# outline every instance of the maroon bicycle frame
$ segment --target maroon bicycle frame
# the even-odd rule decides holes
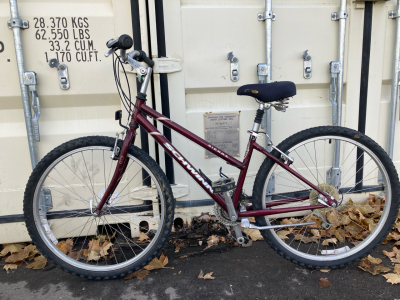
[[[336,201],[328,194],[321,190],[302,176],[290,168],[289,164],[283,162],[264,149],[263,147],[256,143],[256,136],[250,134],[248,149],[242,162],[236,159],[197,136],[146,105],[144,101],[137,98],[129,129],[124,140],[119,156],[117,166],[109,185],[95,211],[100,214],[103,207],[113,193],[126,169],[128,162],[126,158],[129,146],[135,142],[136,131],[140,125],[161,145],[174,160],[184,168],[188,173],[210,196],[214,200],[226,211],[227,209],[223,197],[219,194],[214,194],[212,188],[207,182],[190,163],[146,118],[145,114],[169,127],[195,143],[213,153],[231,165],[239,169],[240,173],[238,178],[236,190],[232,200],[235,208],[237,209],[241,193],[248,168],[254,149],[262,153],[274,161],[280,166],[326,198],[328,205],[336,204]],[[297,207],[269,209],[274,206],[306,200],[308,196],[281,200],[266,203],[267,209],[259,210],[254,210],[251,208],[244,212],[237,211],[238,217],[249,217],[262,216],[306,210],[310,210],[327,207],[323,205],[303,206]]]

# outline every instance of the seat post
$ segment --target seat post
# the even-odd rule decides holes
[[[252,131],[257,132],[258,132],[260,128],[260,124],[261,124],[264,113],[264,104],[260,103],[256,113],[256,115],[253,126]]]

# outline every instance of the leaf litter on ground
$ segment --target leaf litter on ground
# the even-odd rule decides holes
[[[161,254],[159,258],[155,258],[147,265],[143,268],[124,277],[124,279],[131,279],[135,277],[138,279],[142,280],[148,275],[149,275],[151,270],[162,269],[174,269],[174,267],[165,267],[168,263],[168,257],[163,254]]]

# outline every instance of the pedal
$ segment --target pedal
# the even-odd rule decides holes
[[[230,177],[232,178],[222,178],[216,181],[212,182],[212,186],[211,184],[214,193],[222,193],[227,192],[236,188],[235,182],[234,178]]]
[[[199,173],[203,178],[209,185],[212,185],[212,183],[211,179],[206,176],[201,170],[202,169],[199,169]]]

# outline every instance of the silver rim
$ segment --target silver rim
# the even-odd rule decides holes
[[[326,149],[326,143],[333,140],[339,140],[341,144],[341,158],[340,167],[344,169],[341,185],[339,188],[345,188],[355,186],[360,183],[351,181],[355,176],[354,172],[350,175],[344,174],[348,165],[348,171],[354,169],[353,160],[357,161],[361,158],[355,155],[354,159],[349,159],[358,151],[354,151],[357,147],[364,151],[364,165],[361,167],[366,169],[367,164],[375,163],[377,170],[370,171],[372,166],[368,166],[368,170],[362,179],[362,183],[369,181],[368,184],[377,183],[378,180],[377,175],[379,170],[382,176],[382,185],[385,196],[385,205],[382,204],[383,210],[380,218],[374,229],[359,244],[355,245],[351,248],[348,246],[351,242],[345,239],[342,243],[343,247],[338,247],[333,243],[327,243],[331,247],[322,252],[324,247],[320,248],[322,238],[317,241],[305,244],[309,249],[317,247],[315,254],[310,254],[299,250],[303,237],[297,244],[292,242],[295,240],[290,238],[283,240],[278,236],[279,230],[275,231],[271,230],[273,237],[285,248],[296,255],[309,260],[318,261],[330,261],[339,260],[353,255],[368,246],[376,237],[381,231],[388,217],[392,199],[390,181],[386,170],[383,166],[381,162],[372,151],[361,144],[348,138],[335,136],[321,136],[323,137],[312,138],[300,143],[289,149],[289,156],[296,156],[292,168],[313,183],[325,183],[326,179],[322,170],[328,170],[326,162],[318,161],[319,150],[323,148],[316,146],[317,142],[323,141]],[[284,178],[289,186],[295,183],[301,186],[302,183],[298,182],[296,178],[287,172],[283,176],[278,172],[282,169],[275,163],[268,175],[263,188],[263,195],[267,195],[267,186],[269,181],[273,174],[281,180],[280,185]],[[282,220],[290,215],[284,215],[277,218],[273,216],[265,216],[267,224],[272,224]],[[342,207],[347,203],[350,194],[354,195],[349,188],[348,193],[343,193],[344,199]],[[301,219],[299,223],[303,222],[310,217],[309,210],[305,215],[297,218]],[[301,152],[309,157],[308,162],[314,161],[314,164],[309,163],[297,152]],[[310,230],[305,228],[316,226],[313,225],[304,227],[303,236],[309,234]],[[265,201],[262,205],[265,210],[266,203],[272,200],[267,196]],[[359,195],[367,197],[369,192],[364,192],[361,189]],[[340,207],[336,211],[340,219],[344,219],[340,213]],[[278,195],[280,191],[275,191],[272,196]],[[336,250],[336,252],[330,253],[326,250]],[[307,145],[312,146],[307,151]],[[346,145],[352,147],[346,150]],[[290,206],[297,206],[300,204],[293,204]],[[327,155],[324,151],[323,158]],[[276,184],[276,189],[281,188]],[[345,248],[347,245],[350,249]],[[355,223],[351,218],[351,222]],[[271,209],[280,207],[278,206]]]
[[[128,153],[129,160],[125,175],[129,175],[129,171],[133,171],[134,177],[126,177],[127,186],[119,188],[124,179],[123,178],[117,188],[118,193],[117,202],[108,206],[104,215],[100,217],[92,216],[90,210],[90,201],[75,190],[93,190],[86,193],[92,194],[92,199],[99,200],[98,192],[105,187],[110,180],[115,169],[115,161],[109,162],[112,148],[103,146],[91,146],[81,148],[68,152],[53,162],[45,171],[38,182],[33,201],[33,213],[35,224],[41,238],[49,249],[60,259],[72,266],[83,270],[99,272],[112,271],[124,268],[138,261],[151,250],[159,237],[164,221],[164,199],[159,184],[154,175],[142,162]],[[75,249],[79,254],[80,259],[76,260],[60,251],[56,246],[54,238],[59,242],[68,239],[74,230],[79,230],[79,234],[74,243],[78,240],[84,239],[81,249]],[[85,260],[83,255],[84,245],[100,235],[104,236],[113,244],[110,248],[102,247],[98,253],[101,259],[93,260]],[[151,239],[143,249],[138,242],[134,241],[136,237],[128,237],[124,232],[128,230],[126,223],[127,219],[122,218],[121,215],[129,216],[132,234],[132,226],[145,234],[151,235]],[[73,205],[78,205],[79,209],[73,208],[65,218],[60,218],[56,215],[65,214],[65,210],[60,210],[67,205],[59,205],[55,210],[54,205],[61,196],[65,198],[66,193],[73,195]],[[43,200],[40,204],[40,196],[44,189],[51,191],[53,208],[46,212],[46,221],[42,220],[44,215],[40,213],[40,205],[43,209]],[[68,219],[64,226],[71,226],[79,220],[87,219],[84,224],[60,236],[61,225],[53,226],[46,226],[45,222],[52,223],[54,218],[57,222]],[[132,192],[143,195],[142,190],[156,191],[158,201],[152,201],[152,204],[137,204],[138,202],[146,203],[131,196]],[[152,186],[149,188],[137,185],[132,189],[129,184],[138,182],[137,176],[142,177],[142,168],[149,174],[145,179],[151,179]],[[103,160],[104,170],[98,171],[93,161],[93,151],[99,151]],[[118,262],[118,257],[127,243],[135,256],[127,259],[127,253],[122,253],[125,261]],[[128,209],[136,208],[142,210],[147,208],[147,212],[139,212],[137,222],[134,214],[120,204],[133,203],[135,205],[129,205]],[[60,165],[71,174],[63,175],[57,169]],[[80,171],[79,163],[74,155],[82,155],[81,165],[82,171]],[[96,174],[104,176],[104,182],[96,182]],[[117,236],[121,236],[121,240],[115,237],[111,239],[112,234],[111,227],[115,230]],[[60,177],[59,181],[48,175],[53,175],[52,171]],[[140,225],[140,218],[147,222],[148,226]],[[142,248],[137,255],[132,246]],[[89,157],[91,151],[92,163],[85,158],[86,153]],[[69,175],[73,182],[65,187]],[[71,158],[70,162],[72,166],[68,166],[64,160]],[[95,227],[95,235],[88,233],[93,231],[92,227]],[[86,226],[90,226],[85,237]],[[92,251],[95,247],[89,247],[88,252]],[[100,225],[102,232],[96,232]],[[51,181],[52,185],[46,185],[47,181]],[[117,211],[113,216],[112,211]],[[128,193],[124,188],[128,187]],[[64,178],[64,183],[60,182]],[[151,225],[147,221],[151,221]]]

